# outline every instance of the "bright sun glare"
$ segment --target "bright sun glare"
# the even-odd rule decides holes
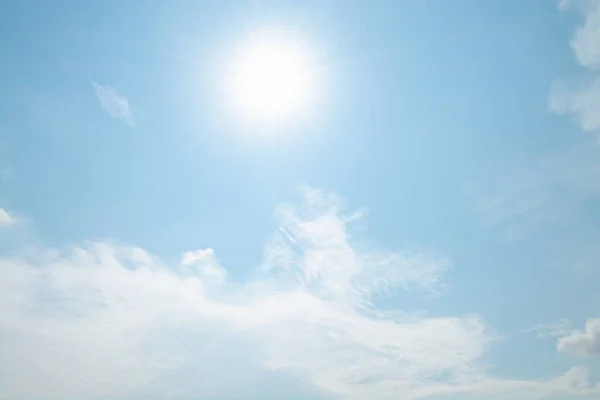
[[[250,37],[236,52],[232,60],[227,79],[228,92],[236,112],[247,122],[256,123],[288,122],[292,118],[301,116],[311,104],[315,88],[315,69],[306,46],[299,42],[273,33],[262,32]]]

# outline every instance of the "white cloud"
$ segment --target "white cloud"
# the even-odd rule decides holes
[[[10,225],[14,222],[14,218],[4,209],[0,207],[0,228],[9,226]]]
[[[350,237],[348,216],[344,215],[340,201],[315,190],[307,193],[307,207],[281,207],[281,227],[266,249],[264,264],[247,283],[229,282],[210,249],[185,253],[179,265],[168,266],[142,249],[92,242],[66,250],[41,252],[16,258],[0,258],[0,397],[18,400],[39,399],[84,399],[196,398],[245,399],[249,393],[258,398],[334,397],[348,399],[405,399],[455,393],[509,393],[513,394],[598,393],[588,382],[574,386],[568,376],[548,381],[511,381],[488,377],[482,358],[490,342],[497,338],[479,316],[428,316],[401,309],[386,311],[375,308],[372,299],[396,288],[415,287],[426,293],[436,290],[447,262],[426,254],[368,250],[369,246]]]
[[[91,82],[91,83],[95,93],[105,111],[114,118],[123,120],[132,127],[136,124],[136,119],[134,114],[127,99],[118,93],[109,85],[104,86],[94,81]]]
[[[550,98],[550,106],[551,110],[560,114],[574,114],[580,126],[584,131],[600,133],[600,77],[596,76],[587,84],[578,86],[562,81],[556,82],[551,89]],[[594,72],[600,67],[600,1],[583,1],[577,2],[564,0],[559,3],[562,9],[570,8],[575,2],[584,15],[585,23],[578,27],[570,43],[574,53],[580,65]]]
[[[568,335],[558,340],[557,348],[560,351],[568,352],[583,356],[587,356],[600,355],[600,318],[591,318],[587,320],[584,330],[574,330]]]

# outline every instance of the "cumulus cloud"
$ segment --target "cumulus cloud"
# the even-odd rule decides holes
[[[10,225],[14,222],[14,218],[4,209],[0,207],[0,228],[9,226]]]
[[[577,28],[570,44],[579,64],[589,70],[595,76],[585,85],[576,85],[563,81],[556,82],[551,89],[550,98],[550,109],[560,114],[573,114],[580,126],[584,131],[600,133],[600,78],[596,73],[600,64],[600,3],[596,1],[564,1],[560,3],[562,9],[567,9],[576,4],[578,9],[584,14],[584,23]]]
[[[91,82],[91,83],[96,96],[99,100],[104,110],[114,118],[123,120],[132,127],[136,124],[136,118],[130,106],[128,99],[121,95],[113,88],[107,85],[104,86],[94,81]]]
[[[557,347],[559,351],[569,352],[581,356],[595,356],[600,355],[600,318],[589,318],[586,323],[584,330],[575,330],[558,341]]]
[[[178,265],[168,265],[143,249],[95,242],[61,250],[48,250],[0,259],[0,396],[17,400],[41,399],[108,399],[191,398],[238,399],[253,397],[269,399],[282,398],[407,399],[460,392],[497,393],[598,393],[588,384],[575,387],[563,376],[547,382],[505,381],[488,377],[482,358],[490,342],[497,338],[480,316],[429,316],[403,309],[387,310],[377,309],[375,300],[388,292],[413,287],[424,294],[438,290],[447,261],[428,254],[376,249],[351,235],[351,222],[357,215],[347,215],[338,199],[318,191],[308,191],[302,207],[284,206],[279,211],[280,227],[265,249],[264,262],[248,282],[230,281],[211,249],[186,252]]]

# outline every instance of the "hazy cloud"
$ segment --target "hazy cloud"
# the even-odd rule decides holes
[[[551,110],[559,114],[574,114],[581,129],[587,132],[596,132],[600,130],[600,79],[594,79],[588,84],[576,86],[574,84],[563,81],[558,81],[553,84],[550,95],[550,106]],[[600,41],[597,46],[600,47]]]
[[[91,82],[91,83],[95,93],[105,111],[114,118],[123,120],[132,127],[136,124],[135,115],[131,109],[129,101],[123,96],[118,93],[109,85],[104,86],[94,81]]]
[[[14,218],[4,209],[0,207],[0,228],[9,226],[10,225],[14,222]]]

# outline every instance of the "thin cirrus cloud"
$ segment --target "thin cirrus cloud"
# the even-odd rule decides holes
[[[99,101],[102,107],[108,114],[114,118],[122,120],[132,127],[136,124],[136,118],[132,110],[128,99],[121,95],[113,88],[107,85],[102,85],[92,80],[91,84],[95,94]]]
[[[569,334],[572,330],[572,326],[571,322],[567,319],[563,319],[553,322],[539,324],[531,328],[524,331],[523,333],[535,333],[541,338],[548,338],[565,336]]]
[[[596,1],[586,1],[564,0],[560,2],[560,9],[576,8],[584,14],[584,23],[576,31],[570,43],[572,49],[579,64],[590,72],[593,77],[585,84],[576,85],[568,81],[560,80],[553,84],[550,95],[550,107],[552,111],[561,114],[573,114],[580,127],[585,131],[600,134],[600,77],[598,73],[600,66],[600,3]]]
[[[459,393],[467,399],[490,395],[499,399],[528,396],[536,398],[561,394],[598,396],[600,388],[590,385],[587,368],[576,367],[553,379],[532,381],[500,379],[488,374],[483,358],[490,344],[500,339],[478,315],[429,316],[400,309],[383,311],[375,306],[375,299],[391,291],[413,286],[423,293],[435,292],[443,283],[443,273],[449,262],[434,255],[404,251],[372,251],[350,239],[351,222],[337,198],[316,190],[307,191],[300,206],[282,206],[277,213],[281,225],[265,249],[264,263],[247,282],[231,282],[211,249],[186,252],[178,265],[168,265],[140,248],[93,242],[62,251],[38,251],[35,256],[0,258],[0,377],[0,397],[18,400],[34,399],[183,398],[243,399],[250,392],[261,398],[412,399]]]

